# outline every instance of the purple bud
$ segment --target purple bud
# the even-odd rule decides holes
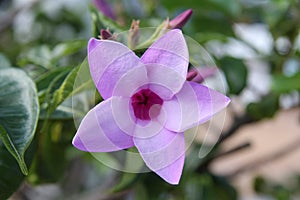
[[[199,68],[193,68],[189,71],[187,75],[186,80],[189,81],[200,83],[201,83],[207,78],[212,76],[216,73],[218,69],[215,67]]]
[[[101,29],[100,32],[100,38],[103,40],[111,39],[113,35],[112,34],[109,30],[103,29]]]
[[[104,14],[106,16],[114,20],[116,20],[116,16],[110,4],[105,0],[93,0],[94,5],[98,8],[98,10]]]
[[[188,72],[187,75],[186,80],[188,81],[192,81],[198,74],[196,71],[192,70]]]
[[[190,18],[192,14],[192,9],[189,9],[183,12],[179,15],[173,19],[169,21],[169,28],[172,29],[177,29],[175,28],[181,29],[187,22]]]

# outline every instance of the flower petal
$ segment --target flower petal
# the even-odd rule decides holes
[[[185,155],[184,153],[179,159],[174,162],[170,165],[162,169],[155,171],[156,175],[157,174],[166,181],[171,184],[177,184],[179,183],[183,168],[184,165]]]
[[[129,98],[117,97],[113,97],[111,103],[111,107],[114,120],[118,127],[125,133],[130,136],[133,136],[135,128],[136,128],[136,122],[137,120],[134,114],[133,107],[132,109],[131,101]]]
[[[91,75],[96,86],[101,95],[105,99],[111,97],[114,90],[116,84],[122,76],[135,67],[139,67],[143,66],[138,57],[129,49],[124,45],[120,43],[114,41],[108,40],[98,40],[93,38],[89,41],[88,48],[88,60],[90,68]]]
[[[207,121],[215,114],[219,112],[223,109],[230,103],[230,99],[226,96],[203,85],[197,83],[191,82],[185,82],[185,83],[179,93],[178,93],[169,101],[165,101],[161,109],[163,109],[166,115],[161,121],[165,120],[164,127],[172,131],[178,132],[182,132],[199,124]]]
[[[185,81],[185,76],[184,78],[176,71],[172,68],[163,65],[157,64],[147,64],[146,66],[149,83],[149,89],[150,89],[155,93],[165,100],[171,99],[175,94],[179,92],[183,85]]]
[[[142,87],[148,84],[147,70],[146,70],[145,66],[140,66],[142,67],[136,67],[130,70],[120,78],[116,84],[112,95],[115,96],[130,97]]]
[[[183,133],[178,133],[172,132],[166,129],[162,129],[159,133],[154,136],[147,138],[140,138],[135,136],[133,140],[134,140],[135,145],[140,153],[147,166],[153,171],[163,178],[163,179],[172,184],[178,184],[182,172],[184,161],[185,148],[184,135]]]
[[[141,61],[146,64],[150,64],[153,63],[163,65],[169,67],[173,69],[181,75],[184,79],[186,78],[189,61],[188,49],[182,32],[178,28],[170,31],[165,34],[150,46],[148,50],[145,52],[141,58]]]
[[[120,129],[115,121],[113,112],[112,111],[112,100],[115,98],[111,98],[99,104],[89,111],[82,121],[72,142],[75,147],[81,150],[91,152],[106,152],[115,151],[131,147],[134,145],[132,137],[124,132]],[[119,111],[121,115],[125,111]]]

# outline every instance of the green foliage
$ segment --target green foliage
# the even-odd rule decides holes
[[[230,185],[226,179],[218,176],[213,175],[205,172],[201,174],[194,173],[190,174],[184,173],[181,181],[180,185],[176,186],[172,186],[162,181],[153,173],[140,175],[140,180],[134,188],[134,199],[141,199],[141,197],[151,199],[172,199],[179,200],[183,199],[196,200],[200,199],[211,200],[219,199],[226,200],[237,200],[237,193],[234,188]]]
[[[38,151],[32,167],[32,170],[34,173],[30,175],[36,177],[31,181],[36,184],[41,183],[58,182],[56,181],[62,180],[65,169],[69,162],[66,156],[66,151],[71,145],[70,141],[73,136],[75,129],[72,118],[69,120],[52,120],[47,122],[43,129],[41,134],[39,138],[39,151]]]
[[[293,197],[297,195],[299,192],[299,186],[297,182],[297,179],[299,176],[294,177],[290,180],[288,185],[284,184],[274,183],[269,180],[268,180],[261,176],[257,176],[253,181],[253,185],[255,192],[259,193],[260,194],[267,194],[273,197],[274,199],[279,200],[287,200],[294,199]]]
[[[1,69],[0,80],[1,80],[0,87],[0,91],[1,95],[0,100],[0,137],[3,143],[11,154],[13,155],[18,162],[23,173],[26,175],[28,172],[26,165],[24,161],[24,156],[25,152],[33,138],[37,122],[39,110],[39,106],[38,102],[36,89],[34,84],[30,78],[22,71],[18,69],[10,68],[5,69]]]
[[[186,183],[185,188],[186,194],[185,198],[191,200],[203,199],[210,200],[218,199],[227,200],[233,200],[237,199],[237,194],[234,188],[230,185],[228,183],[224,178],[216,176],[209,174],[203,174],[201,175],[195,175],[189,178]]]
[[[20,58],[18,64],[21,66],[29,64],[33,64],[37,66],[42,67],[46,69],[51,69],[49,68],[53,67],[53,63],[51,61],[51,57],[52,57],[50,48],[48,47],[50,46],[42,45],[40,46],[38,46],[31,49],[23,55]]]
[[[0,70],[0,116],[0,167],[1,171],[0,180],[0,200],[9,197],[14,190],[19,186],[23,178],[22,172],[25,176],[28,174],[28,170],[25,157],[25,152],[33,139],[38,119],[39,107],[36,89],[33,82],[22,70],[14,68],[4,68]],[[21,168],[22,174],[20,171]]]
[[[7,199],[18,189],[25,177],[20,170],[20,168],[14,157],[11,154],[1,142],[1,139],[0,142],[0,172],[1,170],[0,177],[0,199],[2,200]],[[33,141],[29,147],[25,154],[25,161],[27,165],[30,165],[36,152],[36,143]]]
[[[0,141],[0,172],[1,170],[0,179],[0,199],[6,199],[11,196],[11,195],[19,186],[23,180],[24,176],[20,170],[20,169],[16,161]]]
[[[83,49],[85,50],[85,48],[87,44],[87,40],[72,40],[74,41],[69,41],[62,43],[57,44],[53,49],[52,52],[52,62],[57,62],[61,59],[67,56],[74,54]]]
[[[247,79],[247,69],[245,65],[242,60],[237,59],[230,57],[225,57],[220,60],[220,67],[223,71],[227,80],[227,81],[229,88],[229,93],[234,94],[238,94],[243,90],[246,85]]]
[[[279,94],[283,93],[287,93],[296,90],[300,91],[300,73],[298,73],[290,77],[288,77],[282,74],[278,74],[273,76],[272,87],[272,91]]]
[[[189,0],[182,2],[184,1],[177,0],[171,1],[167,0],[163,0],[162,3],[164,5],[170,9],[176,9],[182,7],[191,7],[195,9],[199,9],[209,11],[218,11],[227,15],[232,16],[237,16],[241,11],[241,6],[239,2],[240,1],[234,0],[225,1],[217,0],[206,0],[199,3],[199,1],[195,0]]]
[[[61,68],[56,68],[52,70],[50,70],[46,72],[39,77],[35,80],[37,87],[38,91],[41,91],[45,90],[49,87],[49,83],[50,83],[58,76],[62,73],[67,72],[68,72],[72,69],[69,67],[59,67]]]
[[[64,101],[69,97],[79,93],[85,90],[90,88],[94,88],[93,86],[93,82],[90,76],[86,82],[85,82],[79,85],[76,82],[76,78],[78,78],[78,72],[82,73],[82,68],[88,69],[88,65],[87,60],[86,58],[85,60],[81,65],[74,68],[68,75],[64,80],[60,86],[55,92],[50,105],[48,109],[49,109],[49,113],[50,113],[54,112],[57,107]]]
[[[85,40],[73,40],[75,41],[70,41],[58,44],[52,48],[49,47],[51,46],[46,45],[42,45],[30,48],[28,51],[22,53],[18,60],[18,65],[23,66],[30,65],[34,65],[34,66],[43,68],[45,71],[50,70],[58,66],[60,59],[65,58],[73,54],[78,53],[78,52],[86,47],[87,41]]]
[[[238,17],[242,10],[241,5],[237,0],[222,1],[220,0],[205,0],[200,3],[196,0],[190,0],[184,1],[174,0],[176,1],[163,0],[162,4],[171,10],[175,10],[179,8],[193,8],[193,12],[194,11],[191,23],[192,25],[191,29],[195,32],[208,33],[214,34],[215,33],[222,34],[227,36],[231,36],[234,34],[232,28],[232,21],[237,17]]]
[[[276,95],[271,95],[264,96],[260,103],[253,103],[249,104],[247,109],[249,114],[258,119],[269,118],[273,117],[279,107],[278,96]]]
[[[253,118],[257,120],[260,120],[266,118],[271,118],[275,114],[279,107],[278,96],[273,94],[270,94],[263,97],[260,102],[248,104],[247,109],[247,113]]]
[[[61,86],[63,82],[70,72],[71,68],[64,68],[64,71],[63,71],[59,74],[50,82],[48,87],[47,88],[45,92],[45,101],[47,104],[47,110],[48,114],[52,114],[50,113],[53,112],[53,110],[50,110],[50,107],[53,101],[55,93]]]

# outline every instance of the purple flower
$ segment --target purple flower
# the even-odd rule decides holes
[[[230,99],[222,94],[197,83],[186,81],[187,71],[189,62],[188,49],[181,30],[176,29],[168,32],[151,45],[149,49],[139,58],[128,48],[122,44],[111,40],[102,40],[90,39],[88,46],[88,60],[93,81],[104,100],[89,111],[82,121],[73,140],[73,145],[80,150],[91,152],[107,152],[116,151],[136,146],[147,166],[170,184],[178,184],[181,176],[184,163],[185,151],[184,131],[201,123],[208,121],[211,117],[229,104]]]
[[[169,21],[169,27],[170,29],[174,29],[178,28],[181,29],[187,22],[190,18],[192,14],[192,9],[189,9],[183,12],[179,15],[174,18],[173,20]]]
[[[110,18],[114,20],[116,20],[116,16],[110,4],[105,0],[93,0],[94,5],[97,7],[100,12],[102,12],[105,16]]]

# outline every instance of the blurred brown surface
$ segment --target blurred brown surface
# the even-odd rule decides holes
[[[247,125],[239,129],[235,135],[223,144],[224,151],[228,150],[238,145],[248,141],[251,143],[251,147],[244,150],[225,157],[220,158],[212,163],[212,170],[218,174],[227,175],[232,175],[233,184],[237,187],[241,196],[246,196],[253,195],[252,185],[253,179],[256,175],[261,175],[269,180],[280,183],[284,183],[288,182],[290,178],[296,174],[300,174],[300,108],[296,108],[289,110],[279,111],[274,118],[261,121],[253,124]]]

